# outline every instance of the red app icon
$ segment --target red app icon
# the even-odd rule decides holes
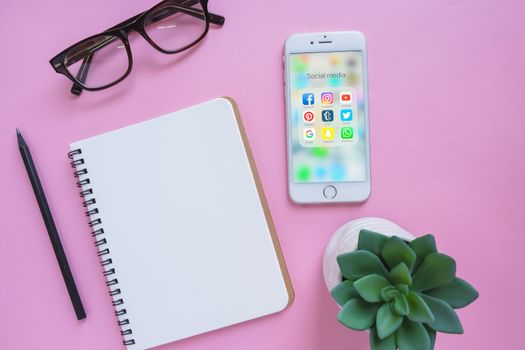
[[[303,114],[303,118],[304,122],[310,123],[311,122],[314,120],[314,113],[311,111],[305,111]]]
[[[351,104],[352,102],[352,93],[350,92],[342,92],[340,95],[340,103],[343,104]]]

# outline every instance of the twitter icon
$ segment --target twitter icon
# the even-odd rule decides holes
[[[350,109],[343,109],[340,111],[341,121],[345,122],[352,121],[353,117],[353,111]]]

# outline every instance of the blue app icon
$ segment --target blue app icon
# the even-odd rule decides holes
[[[340,113],[341,119],[341,121],[351,121],[353,117],[353,113],[351,109],[341,109]]]
[[[344,165],[339,163],[335,163],[331,168],[331,173],[332,181],[345,181],[346,175],[346,170]]]
[[[323,123],[324,122],[330,122],[334,121],[334,115],[333,110],[323,110],[321,114]]]
[[[302,101],[303,105],[310,106],[314,104],[314,94],[312,93],[303,93],[302,97]]]

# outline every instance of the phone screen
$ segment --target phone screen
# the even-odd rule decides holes
[[[352,182],[367,180],[366,133],[365,103],[363,75],[363,56],[361,51],[339,51],[341,52],[294,53],[289,56],[290,70],[289,74],[291,115],[292,181],[296,183]]]

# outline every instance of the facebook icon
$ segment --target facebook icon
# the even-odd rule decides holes
[[[314,94],[312,93],[304,93],[302,96],[302,101],[303,105],[310,106],[314,104]]]

